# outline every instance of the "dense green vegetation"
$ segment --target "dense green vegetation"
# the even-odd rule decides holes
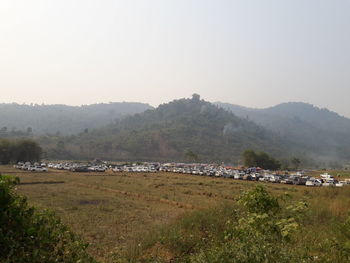
[[[49,157],[63,159],[69,157],[77,159],[86,159],[99,158],[121,160],[195,161],[238,162],[242,151],[248,148],[266,151],[273,155],[281,155],[286,154],[284,144],[278,136],[251,122],[237,117],[231,113],[195,96],[191,99],[182,99],[173,101],[167,104],[160,105],[157,109],[147,111],[128,117],[106,127],[86,133],[63,138],[59,137],[42,137],[39,142],[46,148]]]
[[[32,162],[40,160],[42,154],[42,150],[38,143],[30,139],[22,139],[14,140],[0,139],[0,164],[16,163],[20,161],[24,162],[28,161]]]
[[[13,189],[18,182],[18,178],[2,176],[0,174],[0,262],[7,263],[52,263],[57,262],[68,263],[85,262],[83,263],[95,262],[95,260],[86,253],[87,245],[74,235],[65,225],[61,223],[60,219],[51,212],[47,211],[40,211],[35,208],[28,205],[26,199],[16,194]]]
[[[265,169],[276,170],[280,168],[281,167],[281,163],[277,160],[268,155],[267,153],[263,152],[256,152],[252,150],[245,150],[242,155],[244,164],[244,166],[249,167],[259,167]]]
[[[85,132],[89,132],[89,130],[105,126],[119,118],[142,112],[148,109],[152,109],[151,105],[140,103],[130,103],[124,102],[120,103],[97,104],[80,106],[54,105],[42,105],[8,104],[0,104],[0,138],[16,137],[21,136],[29,136],[41,134],[61,135],[74,134]]]

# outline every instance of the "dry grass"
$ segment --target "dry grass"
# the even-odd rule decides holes
[[[240,181],[226,179],[167,173],[146,174],[140,173],[74,173],[67,171],[51,170],[47,173],[37,173],[17,170],[9,166],[0,166],[0,172],[4,174],[18,176],[23,184],[17,187],[19,193],[27,196],[30,203],[43,208],[48,208],[57,212],[65,223],[71,226],[74,231],[82,236],[90,244],[90,252],[101,261],[110,262],[113,253],[118,253],[135,244],[141,237],[146,235],[153,229],[173,221],[180,217],[186,212],[213,207],[226,202],[231,202],[245,190],[254,186],[258,182]],[[313,208],[315,215],[315,223],[319,223],[327,217],[342,217],[350,210],[350,191],[346,189],[310,188],[277,184],[266,184],[269,190],[276,195],[288,193],[296,199],[307,199]]]

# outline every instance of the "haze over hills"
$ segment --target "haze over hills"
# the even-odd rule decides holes
[[[296,156],[300,158],[306,163],[319,164],[325,166],[335,162],[344,163],[350,159],[350,120],[326,109],[321,109],[306,103],[284,103],[265,109],[254,109],[226,103],[211,103],[200,99],[198,95],[194,95],[192,99],[179,99],[154,108],[147,104],[137,103],[119,103],[99,104],[77,107],[61,105],[34,105],[0,104],[0,127],[7,127],[6,133],[1,129],[0,137],[10,133],[12,128],[25,130],[30,126],[33,131],[29,134],[25,132],[14,136],[33,136],[39,140],[48,157],[62,159],[86,159],[101,158],[113,160],[171,160],[186,161],[194,160],[238,163],[242,151],[249,148],[266,152],[281,159],[286,159]]]
[[[281,156],[286,148],[281,140],[271,132],[252,122],[238,117],[231,113],[195,96],[191,99],[185,99],[175,100],[169,103],[160,105],[158,108],[124,118],[109,126],[86,133],[65,138],[63,147],[63,142],[51,143],[48,152],[52,157],[61,158],[61,155],[69,155],[75,158],[89,159],[95,157],[119,160],[144,160],[195,161],[237,162],[242,152],[247,148],[263,150],[275,155]]]
[[[272,107],[261,109],[250,108],[228,103],[216,102],[214,104],[231,111],[238,116],[246,118],[247,117],[260,124],[271,124],[275,121],[287,118],[290,119],[299,119],[312,125],[318,128],[326,130],[333,129],[343,132],[348,130],[350,127],[350,121],[349,119],[327,109],[323,108],[319,108],[311,104],[300,102],[292,102],[282,103]]]
[[[2,136],[15,130],[20,134],[18,131],[24,131],[24,136],[29,127],[30,133],[37,135],[50,134],[54,134],[58,133],[62,135],[76,134],[82,132],[86,129],[92,129],[104,126],[120,118],[154,108],[148,104],[140,103],[124,102],[118,103],[106,103],[78,106],[56,105],[34,105],[18,104],[14,103],[10,104],[0,104],[0,129],[2,129]]]
[[[327,109],[321,109],[310,104],[297,102],[284,103],[265,109],[256,109],[238,106],[233,104],[216,102],[215,104],[225,109],[229,110],[237,116],[251,120],[271,131],[277,133],[284,138],[286,138],[298,145],[300,153],[304,152],[315,159],[326,161],[345,161],[350,159],[350,120],[338,114]]]

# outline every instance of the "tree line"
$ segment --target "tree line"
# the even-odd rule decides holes
[[[28,161],[32,162],[40,160],[43,151],[39,144],[33,140],[29,139],[22,139],[16,140],[0,139],[0,164],[16,163],[20,161],[24,162]]]
[[[33,129],[30,127],[28,127],[24,130],[17,130],[14,128],[10,129],[12,130],[7,129],[9,128],[5,126],[1,128],[0,129],[0,138],[6,138],[17,137],[32,136],[33,132]]]
[[[244,151],[242,155],[243,157],[244,165],[247,167],[259,167],[265,169],[275,170],[280,169],[281,165],[280,161],[277,160],[267,154],[268,153],[262,152],[257,152],[248,149]]]

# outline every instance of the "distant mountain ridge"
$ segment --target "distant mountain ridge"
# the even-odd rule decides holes
[[[8,133],[12,130],[18,130],[27,131],[28,127],[34,135],[43,134],[54,134],[58,133],[63,135],[74,134],[82,132],[86,129],[92,129],[104,126],[120,118],[142,112],[153,107],[148,104],[140,103],[126,102],[116,103],[105,103],[79,106],[55,105],[41,105],[33,104],[29,105],[23,104],[22,105],[14,103],[10,104],[0,104],[0,129],[5,129]]]
[[[318,163],[324,167],[337,163],[347,163],[350,159],[350,120],[326,109],[321,109],[310,104],[297,102],[284,103],[265,109],[254,109],[227,103],[212,103],[202,100],[198,95],[188,99],[178,99],[154,108],[147,104],[137,103],[119,103],[99,104],[77,107],[61,105],[34,105],[0,104],[0,136],[14,128],[21,129],[32,128],[31,136],[38,140],[44,148],[47,157],[55,159],[89,159],[100,158],[112,160],[126,160],[195,161],[238,163],[244,149],[250,149],[267,152],[277,158],[286,160],[294,156],[298,157],[308,163]],[[5,132],[1,127],[7,127]]]
[[[350,159],[350,119],[349,119],[327,109],[321,109],[308,103],[296,102],[283,103],[266,109],[255,109],[237,106],[233,104],[216,102],[215,104],[225,109],[230,111],[240,117],[248,119],[290,140],[299,147],[299,151],[312,155],[325,160],[335,160],[344,161]]]
[[[334,130],[340,132],[348,132],[350,129],[350,119],[341,116],[337,113],[324,108],[319,108],[311,104],[300,102],[292,102],[282,103],[272,107],[261,109],[250,108],[227,103],[216,102],[214,104],[232,112],[239,117],[249,118],[255,122],[263,125],[272,124],[283,119],[297,120],[308,123],[316,128],[329,131],[330,130]]]
[[[60,159],[60,153],[66,154],[68,153],[76,158],[89,159],[97,157],[106,159],[125,160],[197,161],[216,162],[238,162],[243,151],[248,148],[266,151],[273,155],[281,156],[285,151],[284,142],[272,133],[250,121],[238,117],[231,113],[197,97],[190,99],[184,99],[176,100],[147,111],[127,117],[103,128],[77,136],[67,137],[64,142],[65,148],[60,152],[56,144],[51,143],[54,147],[48,150],[50,155]]]

